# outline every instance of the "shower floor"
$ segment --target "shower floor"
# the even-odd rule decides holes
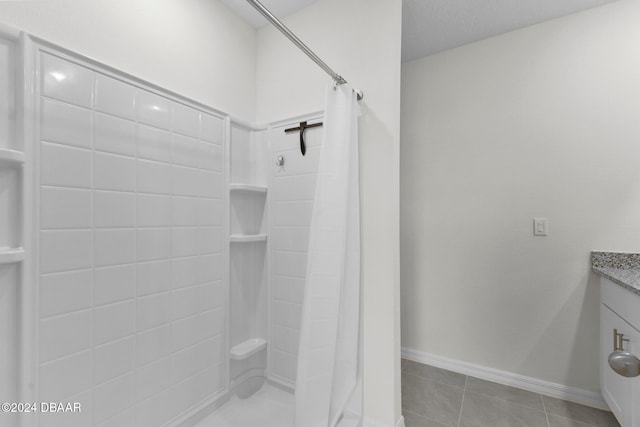
[[[294,427],[294,395],[269,384],[265,384],[260,390],[247,399],[242,399],[234,396],[220,408],[196,425],[196,427]]]

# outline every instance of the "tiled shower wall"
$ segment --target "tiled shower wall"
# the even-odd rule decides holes
[[[40,425],[157,427],[225,389],[226,355],[225,321],[228,292],[224,286],[226,257],[223,119],[58,57],[42,53],[41,57],[41,137],[39,161],[40,250],[39,267],[39,400],[50,402],[82,402],[82,414],[40,415]]]
[[[269,233],[271,251],[270,336],[269,353],[270,351],[269,374],[272,379],[290,387],[295,386],[300,328],[306,269],[307,249],[309,238],[309,233],[322,135],[322,127],[305,130],[305,138],[307,149],[305,156],[301,155],[298,132],[284,134],[284,129],[297,126],[297,122],[272,128],[269,135],[272,151],[270,185],[269,191],[271,219]],[[276,165],[277,158],[282,155],[285,163],[282,167]]]
[[[19,353],[17,349],[19,322],[19,300],[20,263],[4,263],[0,261],[0,402],[18,401],[18,387]],[[15,90],[16,84],[14,73],[16,66],[16,52],[15,41],[0,34],[0,149],[21,151],[22,148],[15,137],[14,127],[15,115]],[[18,206],[20,182],[20,166],[7,164],[0,161],[0,252],[20,245],[20,210]],[[5,422],[11,425],[17,425],[17,414],[0,413],[0,426]]]

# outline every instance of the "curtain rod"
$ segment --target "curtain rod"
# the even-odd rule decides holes
[[[302,51],[321,68],[334,80],[337,85],[345,84],[347,81],[332,69],[321,59],[305,44],[276,17],[261,3],[257,0],[247,0],[250,4]],[[361,100],[363,96],[362,92],[358,90],[354,90],[357,95],[357,99]]]

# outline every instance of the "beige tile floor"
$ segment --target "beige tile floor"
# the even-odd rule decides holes
[[[619,427],[618,423],[610,412],[605,411],[482,380],[411,361],[402,360],[402,403],[405,420],[405,427],[594,427]]]

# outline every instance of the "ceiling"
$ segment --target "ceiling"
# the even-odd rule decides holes
[[[253,27],[258,28],[268,23],[267,20],[249,4],[248,0],[220,0],[224,3]],[[258,0],[278,18],[282,18],[304,8],[318,0]]]
[[[618,0],[403,0],[402,62],[416,59],[449,49],[528,26],[612,2]],[[313,3],[318,0],[262,0],[263,4],[277,17],[282,18]],[[266,20],[245,0],[221,0],[256,29],[266,24]]]

